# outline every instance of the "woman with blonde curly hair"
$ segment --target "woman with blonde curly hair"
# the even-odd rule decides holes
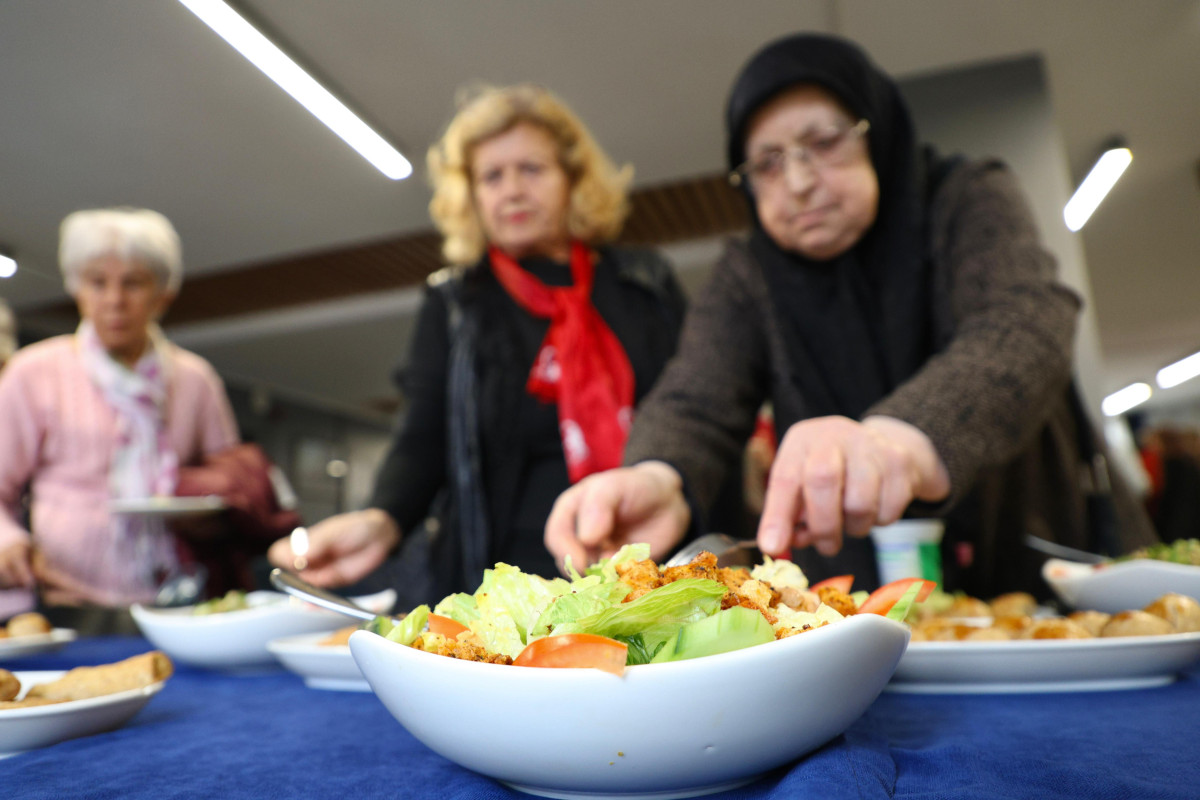
[[[542,530],[556,495],[583,477],[619,464],[636,402],[648,391],[674,350],[683,313],[684,300],[667,262],[654,253],[611,246],[628,212],[630,168],[616,169],[575,115],[549,91],[534,85],[479,90],[461,107],[427,157],[434,193],[429,210],[444,238],[443,255],[453,266],[430,277],[408,360],[398,379],[409,405],[380,472],[370,508],[329,519],[312,528],[302,576],[322,585],[347,584],[375,569],[405,539],[401,563],[433,565],[413,572],[413,577],[435,579],[418,587],[408,577],[397,581],[413,602],[474,588],[486,567],[499,560],[548,577],[557,573],[554,561],[543,545]],[[286,568],[301,566],[288,540],[273,545],[271,561]]]

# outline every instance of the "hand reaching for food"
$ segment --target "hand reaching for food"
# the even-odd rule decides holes
[[[938,501],[950,494],[949,476],[931,441],[917,428],[901,420],[877,415],[860,422],[837,416],[808,419],[791,426],[783,438],[771,470],[758,536],[759,547],[766,553],[813,546],[822,554],[830,557],[841,549],[843,531],[854,536],[867,536],[873,526],[895,523],[913,500]]]
[[[613,555],[624,544],[644,542],[650,545],[650,558],[662,561],[680,541],[690,522],[691,514],[682,494],[682,480],[674,468],[662,462],[650,461],[591,475],[567,490],[555,502],[546,524],[544,542],[561,570],[567,557],[577,570]]]
[[[371,508],[330,517],[308,529],[307,550],[304,554],[296,553],[289,538],[283,538],[273,543],[268,552],[268,558],[272,564],[283,569],[297,572],[302,578],[315,585],[325,587],[343,586],[360,580],[380,565],[401,540],[401,531],[391,516],[380,509]],[[303,562],[296,561],[300,554],[305,558]]]

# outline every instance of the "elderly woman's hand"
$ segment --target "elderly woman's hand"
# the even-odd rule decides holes
[[[392,517],[381,509],[371,508],[330,517],[308,529],[308,549],[304,556],[306,563],[305,568],[297,570],[300,577],[315,585],[331,587],[346,585],[362,579],[381,564],[401,540],[401,531]],[[290,570],[295,570],[298,554],[293,552],[290,539],[284,538],[273,543],[268,552],[268,559],[275,566]]]
[[[936,501],[945,498],[951,489],[948,474],[930,440],[916,427],[895,418],[878,416],[859,422],[843,417],[825,417],[806,420],[793,425],[784,436],[770,474],[765,505],[758,533],[758,542],[763,552],[780,552],[792,547],[814,546],[822,555],[831,556],[841,549],[843,531],[853,536],[866,536],[874,526],[894,523],[914,499]]]
[[[32,588],[35,584],[35,578],[31,565],[31,548],[28,542],[20,541],[0,550],[0,589],[21,588]]]
[[[665,463],[651,461],[591,475],[566,491],[557,500],[548,519],[545,531],[545,545],[562,570],[565,557],[570,556],[572,567],[581,572],[589,565],[616,552],[623,544],[644,542],[651,545],[650,558],[661,561],[680,541],[690,522],[690,511],[682,494],[682,479],[675,469]]]

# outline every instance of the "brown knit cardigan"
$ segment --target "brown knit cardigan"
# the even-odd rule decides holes
[[[1080,548],[1095,547],[1089,535],[1074,414],[1068,401],[1073,339],[1080,300],[1056,278],[1056,261],[1040,244],[1034,221],[1010,171],[994,160],[960,164],[944,179],[933,198],[929,228],[935,353],[913,376],[865,413],[905,419],[928,435],[950,473],[951,497],[921,514],[947,517],[946,586],[985,597],[1020,589],[1045,597],[1048,590],[1037,573],[1043,560],[1021,543],[1025,532]],[[807,419],[805,399],[791,380],[791,365],[765,279],[744,242],[731,239],[711,279],[687,316],[678,353],[638,411],[625,454],[626,464],[659,458],[680,470],[696,507],[703,511],[710,503],[729,464],[737,463],[763,401],[771,399],[778,419]],[[1122,551],[1156,540],[1150,522],[1124,485],[1113,481]],[[1086,433],[1102,448],[1089,426]]]

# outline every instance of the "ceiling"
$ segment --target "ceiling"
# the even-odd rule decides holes
[[[170,337],[209,358],[230,381],[259,385],[333,407],[370,414],[393,394],[387,376],[401,354],[418,296],[410,287],[436,262],[436,240],[429,232],[424,152],[453,112],[456,90],[473,82],[539,81],[570,102],[615,160],[635,165],[637,194],[632,239],[675,245],[676,260],[691,264],[711,258],[711,244],[677,245],[729,223],[719,214],[693,231],[689,215],[707,216],[680,199],[716,189],[722,162],[721,107],[732,77],[748,55],[769,38],[798,29],[834,31],[861,42],[894,76],[908,77],[1029,54],[1041,55],[1072,178],[1080,179],[1106,139],[1119,132],[1136,153],[1132,168],[1081,234],[1099,329],[1105,391],[1152,377],[1158,368],[1200,348],[1200,0],[822,0],[607,0],[599,4],[542,0],[248,0],[237,5],[393,142],[417,165],[414,178],[390,182],[325,129],[182,6],[170,0],[6,0],[0,4],[0,248],[16,253],[22,269],[0,286],[27,331],[48,332],[70,325],[55,260],[57,224],[76,208],[120,204],[154,207],[173,220],[184,242],[187,279],[167,328]],[[1155,398],[1162,405],[1197,393],[1183,386]]]

